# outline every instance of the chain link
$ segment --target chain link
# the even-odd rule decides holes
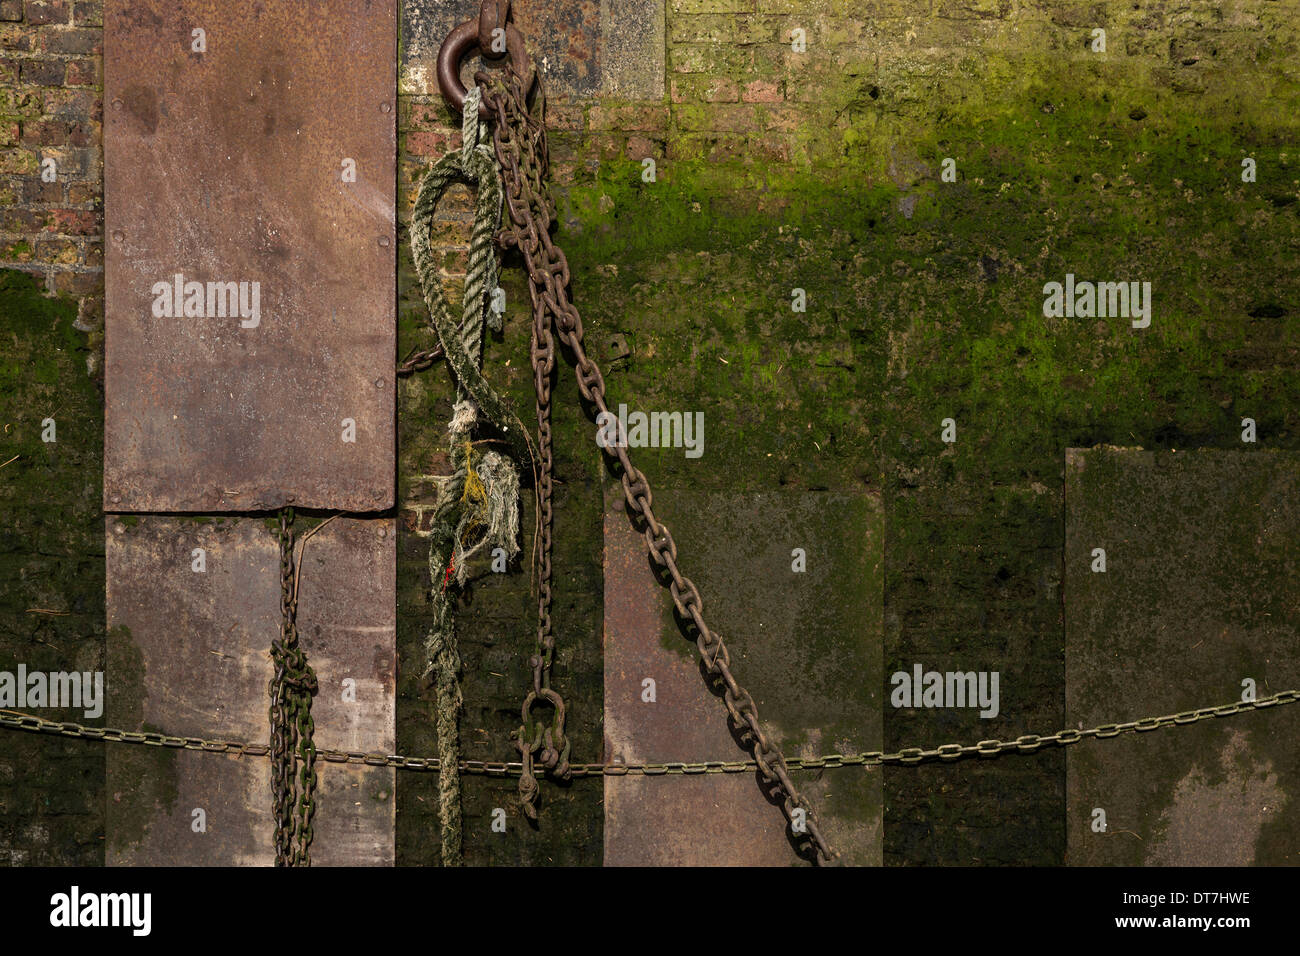
[[[440,344],[429,349],[416,351],[396,367],[396,376],[402,377],[426,370],[431,367],[440,358],[444,357],[444,350]]]
[[[285,508],[279,516],[281,599],[281,634],[271,647],[274,674],[269,686],[271,701],[269,714],[270,742],[267,752],[272,758],[272,784],[275,830],[276,866],[310,866],[310,845],[312,840],[317,776],[315,768],[314,721],[311,714],[311,700],[318,690],[317,679],[299,643],[296,622],[298,595],[294,563],[293,508]]]
[[[621,444],[604,450],[617,459],[625,499],[643,533],[650,556],[662,571],[677,613],[693,632],[709,680],[721,691],[729,719],[752,758],[729,761],[570,764],[564,699],[550,686],[556,646],[551,623],[552,587],[553,462],[551,424],[551,378],[555,365],[554,332],[574,354],[579,393],[599,413],[609,413],[599,365],[584,351],[582,320],[568,293],[570,274],[565,254],[549,237],[556,210],[548,186],[549,157],[545,126],[545,96],[534,70],[522,78],[508,59],[504,79],[477,72],[484,110],[493,117],[494,150],[503,175],[509,220],[497,236],[501,249],[519,248],[527,268],[533,316],[531,347],[538,427],[538,622],[531,664],[533,689],[524,698],[516,739],[521,761],[462,760],[456,765],[461,773],[501,777],[517,776],[523,812],[536,819],[538,790],[535,763],[559,778],[632,775],[663,776],[758,772],[766,789],[778,799],[793,832],[796,810],[803,810],[805,823],[798,833],[801,849],[829,861],[838,858],[821,833],[814,814],[790,779],[788,771],[917,764],[935,760],[950,762],[971,756],[990,757],[1179,726],[1300,701],[1300,690],[1285,691],[1259,699],[1045,735],[1026,734],[1011,740],[987,739],[971,744],[787,758],[763,730],[753,698],[734,678],[725,641],[704,622],[702,596],[677,565],[677,549],[671,531],[654,516],[651,486]],[[319,686],[298,640],[296,623],[297,595],[291,508],[280,513],[282,627],[280,638],[271,644],[275,671],[270,686],[270,744],[256,744],[89,726],[0,709],[0,727],[91,740],[271,758],[277,866],[309,866],[317,779],[316,761],[438,773],[440,759],[315,748],[311,701]],[[441,346],[415,352],[396,367],[398,377],[426,369],[444,354]],[[536,705],[550,705],[551,721],[532,716]],[[527,106],[528,91],[537,86],[533,109]]]
[[[1050,746],[1068,746],[1089,739],[1105,739],[1195,723],[1300,702],[1300,690],[1287,690],[1250,702],[1238,702],[1120,723],[1103,724],[1089,729],[1065,729],[1049,735],[1025,735],[1009,740],[990,739],[964,745],[952,743],[932,748],[908,748],[893,752],[870,751],[785,759],[787,770],[815,771],[888,765],[908,766],[937,760],[950,763],[968,757],[995,757],[1012,752],[1031,753]],[[0,728],[106,742],[115,742],[243,756],[270,757],[270,745],[173,735],[152,731],[131,731],[50,720],[18,711],[0,710]],[[600,776],[680,776],[750,772],[760,769],[757,759],[726,761],[619,763],[571,763],[571,776],[576,778]],[[315,758],[330,764],[354,764],[414,771],[437,772],[442,768],[439,759],[369,752],[320,749],[314,752]],[[522,761],[463,760],[457,764],[461,773],[500,777],[520,776],[525,771]],[[304,760],[300,750],[293,759]]]
[[[482,92],[482,115],[492,120],[494,149],[501,172],[510,216],[497,235],[500,248],[520,248],[528,268],[533,319],[529,357],[533,368],[538,440],[537,476],[538,539],[536,549],[538,596],[538,613],[534,651],[530,659],[532,687],[521,705],[521,725],[513,735],[521,758],[519,796],[523,813],[536,820],[539,789],[534,769],[538,765],[560,780],[571,777],[570,742],[565,732],[566,706],[563,697],[551,686],[556,644],[552,623],[553,442],[551,424],[551,378],[555,369],[554,310],[535,262],[539,216],[548,224],[554,217],[554,206],[544,184],[549,163],[544,127],[544,98],[539,94],[535,113],[510,111],[486,72],[475,75]],[[549,718],[533,711],[549,708]]]
[[[548,161],[545,122],[545,97],[540,78],[530,69],[528,78],[520,76],[508,59],[504,79],[481,70],[475,77],[482,91],[482,108],[493,117],[494,148],[501,168],[510,223],[503,228],[499,240],[503,248],[518,247],[525,261],[534,311],[534,364],[539,388],[554,362],[551,319],[562,342],[574,353],[579,393],[601,413],[608,413],[603,377],[597,365],[584,350],[582,320],[568,293],[570,271],[563,251],[553,244],[548,231],[556,213],[547,185]],[[814,812],[788,778],[789,762],[761,725],[754,700],[733,676],[726,644],[703,620],[703,601],[694,584],[677,567],[677,548],[668,527],[657,520],[651,506],[653,498],[646,476],[633,465],[624,446],[604,450],[617,458],[626,501],[642,525],[650,556],[669,578],[667,585],[679,615],[692,628],[709,681],[721,690],[730,720],[744,747],[751,751],[765,790],[779,802],[800,852],[829,861],[837,858],[820,831]],[[535,798],[535,785],[529,773],[529,754],[525,752],[521,795],[526,787]],[[532,110],[527,105],[528,91],[537,84]]]

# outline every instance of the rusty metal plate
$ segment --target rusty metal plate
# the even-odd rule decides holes
[[[656,497],[656,511],[677,537],[682,568],[701,590],[710,624],[727,640],[737,679],[753,694],[765,726],[790,757],[882,749],[883,515],[876,500],[862,495],[823,493],[715,494],[672,490]],[[631,529],[620,496],[607,495],[605,522],[605,759],[625,762],[731,760],[744,757],[727,728],[725,707],[706,689],[691,646],[673,624],[671,599],[652,577],[643,537]],[[789,865],[799,862],[786,838],[784,816],[761,795],[755,773],[698,776],[612,777],[605,778],[605,862],[609,865]],[[796,783],[814,806],[828,839],[848,863],[877,866],[882,862],[882,780],[879,768],[853,768],[814,774],[795,772]],[[806,571],[793,572],[793,549],[804,549]],[[646,701],[646,679],[654,681],[654,702]]]
[[[106,722],[114,726],[212,738],[265,742],[268,738],[269,647],[279,627],[279,545],[275,534],[262,519],[194,519],[148,516],[107,518],[108,669],[105,676]],[[395,746],[395,538],[393,521],[337,519],[305,542],[300,582],[299,635],[321,684],[313,709],[318,747],[391,753]],[[110,746],[107,755],[107,859],[111,865],[270,865],[274,860],[269,759],[122,745]],[[320,763],[312,861],[318,865],[393,865],[394,859],[395,770]],[[195,810],[202,810],[206,831],[195,831]],[[195,571],[196,549],[203,549],[204,571]]]
[[[364,513],[393,505],[395,322],[395,0],[332,0],[243,4],[205,0],[108,0],[105,13],[106,414],[104,503],[106,511],[262,511],[287,504]]]
[[[1065,624],[1067,725],[1082,728],[1240,701],[1245,678],[1254,680],[1259,697],[1300,685],[1300,454],[1257,451],[1149,452],[1136,449],[1100,448],[1066,450]],[[1279,865],[1300,861],[1300,707],[1290,705],[1146,733],[1078,743],[1067,750],[1067,863],[1074,865]],[[1094,571],[1095,549],[1105,550],[1105,571]]]

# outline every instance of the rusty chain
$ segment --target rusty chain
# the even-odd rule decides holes
[[[298,640],[296,617],[298,598],[294,563],[293,508],[286,508],[279,513],[281,599],[281,633],[270,649],[275,672],[269,686],[271,701],[269,716],[271,732],[267,754],[272,757],[272,784],[275,833],[275,866],[310,866],[310,845],[312,840],[317,776],[315,768],[314,721],[311,714],[312,697],[318,692],[317,679]]]
[[[476,73],[486,111],[494,116],[494,149],[503,174],[510,221],[497,236],[501,249],[519,248],[528,272],[533,315],[531,349],[539,443],[538,481],[539,565],[538,619],[534,655],[530,658],[533,688],[523,699],[520,728],[515,734],[521,761],[462,760],[457,765],[461,773],[518,777],[522,809],[533,820],[537,815],[536,763],[557,777],[693,775],[758,771],[768,792],[777,797],[801,849],[829,861],[836,858],[818,827],[814,813],[790,780],[788,771],[917,764],[931,760],[952,761],[971,756],[990,757],[1162,729],[1300,701],[1300,690],[1283,691],[1265,698],[1078,730],[922,748],[789,758],[764,734],[753,698],[735,679],[724,640],[704,623],[702,596],[677,565],[677,549],[669,528],[654,517],[652,488],[621,444],[604,450],[617,460],[624,497],[644,535],[649,555],[664,572],[676,612],[692,631],[709,679],[722,693],[729,719],[752,758],[748,760],[640,763],[570,763],[563,698],[550,687],[555,645],[551,619],[552,490],[551,377],[555,366],[554,330],[574,354],[579,393],[600,413],[608,414],[603,375],[584,349],[581,317],[568,296],[569,268],[563,252],[549,237],[556,210],[547,185],[549,163],[541,82],[530,67],[525,81],[512,58],[506,65],[504,82],[483,72]],[[93,727],[0,709],[0,727],[93,740],[271,758],[277,866],[309,866],[317,779],[316,760],[438,773],[440,759],[315,748],[311,700],[318,690],[316,678],[297,639],[296,614],[298,596],[293,566],[292,508],[280,512],[282,626],[280,638],[271,644],[275,670],[271,683],[270,744],[257,744]],[[402,377],[431,367],[444,352],[439,346],[414,353],[396,367]],[[531,716],[538,703],[552,707],[551,723]],[[533,84],[538,87],[532,110],[526,104]],[[795,826],[797,809],[804,811],[804,826]]]
[[[580,394],[599,413],[608,413],[603,378],[598,366],[584,350],[582,321],[568,294],[569,268],[563,251],[553,243],[548,232],[556,211],[547,187],[548,167],[544,93],[540,77],[519,75],[512,58],[507,59],[503,78],[480,70],[475,77],[482,91],[482,107],[493,120],[494,148],[501,167],[510,222],[500,233],[501,248],[518,247],[525,261],[534,313],[533,355],[539,389],[554,363],[554,345],[551,339],[552,320],[562,342],[573,352]],[[731,723],[746,749],[750,750],[766,791],[776,797],[790,826],[789,834],[801,851],[831,862],[837,857],[822,835],[814,812],[788,777],[788,763],[777,744],[763,730],[753,698],[735,679],[724,640],[703,621],[703,602],[695,585],[678,569],[676,544],[667,526],[657,520],[652,509],[653,495],[645,475],[632,463],[624,446],[604,450],[617,459],[626,502],[643,528],[650,557],[668,575],[667,585],[679,616],[690,625],[710,682],[721,690]],[[526,102],[532,85],[538,86],[531,111]],[[549,443],[543,454],[549,464]]]
[[[531,282],[533,310],[530,356],[534,377],[538,443],[535,471],[538,533],[534,553],[537,582],[537,623],[533,653],[529,659],[532,686],[521,703],[521,723],[512,736],[520,755],[519,803],[526,816],[537,820],[540,792],[536,774],[537,767],[559,779],[569,779],[571,744],[565,732],[566,703],[551,684],[556,644],[552,625],[553,451],[551,424],[551,378],[556,363],[550,311]],[[518,64],[525,64],[520,37],[511,23],[509,0],[484,0],[477,24],[467,23],[453,31],[464,42],[488,50],[492,45],[492,35],[503,31],[511,37]],[[546,196],[542,177],[547,166],[545,132],[531,138],[530,155],[535,158],[532,196]],[[401,377],[430,367],[445,350],[438,347],[413,353],[397,367]],[[518,221],[513,219],[498,232],[497,243],[503,250],[518,244]],[[493,142],[499,163],[502,139],[499,125]],[[555,213],[547,198],[545,206],[548,223]],[[491,112],[485,98],[483,106],[485,120]],[[533,713],[549,707],[549,717]],[[540,114],[534,128],[542,132]],[[459,55],[453,57],[458,71]]]
[[[486,73],[475,75],[482,91],[482,114],[493,119],[493,146],[501,169],[510,216],[497,235],[501,249],[520,248],[528,262],[533,319],[529,357],[533,371],[538,439],[536,479],[538,535],[535,556],[537,564],[538,612],[534,651],[530,659],[532,688],[522,701],[520,728],[513,734],[521,759],[519,794],[521,808],[528,818],[536,820],[539,789],[534,768],[538,766],[559,779],[571,777],[570,742],[565,733],[566,707],[563,697],[551,686],[556,644],[552,624],[553,446],[551,424],[551,380],[555,367],[555,347],[552,322],[554,313],[533,266],[529,236],[536,233],[535,216],[544,215],[548,224],[555,214],[543,178],[548,163],[544,130],[544,101],[539,96],[537,116],[529,116],[516,128],[509,125],[510,118]],[[550,708],[550,721],[533,714],[536,708]],[[521,184],[521,156],[529,177],[526,185]]]
[[[429,349],[416,351],[396,367],[396,375],[400,377],[408,376],[417,372],[423,371],[433,366],[438,359],[444,357],[444,351],[440,344]]]
[[[910,766],[933,761],[953,762],[968,757],[997,757],[1011,752],[1030,753],[1052,746],[1066,747],[1089,739],[1106,739],[1196,723],[1300,702],[1300,690],[1286,690],[1252,701],[1242,701],[1083,729],[1066,729],[1047,735],[1026,734],[1010,740],[990,739],[967,745],[951,743],[932,748],[913,747],[893,752],[869,751],[844,754],[834,753],[786,760],[787,769],[804,771],[892,765]],[[253,757],[271,757],[270,745],[172,735],[154,731],[132,731],[51,720],[27,713],[0,709],[0,728],[73,738]],[[572,763],[571,775],[576,778],[631,775],[668,776],[750,772],[760,769],[757,760],[634,763]],[[439,772],[441,765],[439,759],[370,752],[318,749],[314,756],[327,763],[352,764],[416,771]],[[523,771],[523,762],[464,760],[457,763],[461,773],[500,777],[519,776]]]

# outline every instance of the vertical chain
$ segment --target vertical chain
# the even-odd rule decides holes
[[[562,696],[551,687],[556,645],[551,616],[553,592],[553,444],[551,422],[551,379],[555,366],[555,346],[553,334],[553,313],[540,285],[530,279],[529,287],[533,316],[530,346],[530,358],[534,376],[538,441],[537,499],[539,534],[536,557],[538,573],[538,616],[534,651],[530,659],[532,689],[525,697],[521,709],[521,724],[515,735],[523,769],[519,785],[520,804],[526,816],[536,820],[539,791],[534,770],[537,764],[556,777],[567,779],[571,776],[570,743],[565,731],[566,706]],[[502,137],[509,141],[511,130],[503,121],[499,103],[489,104],[489,89],[479,75],[485,113],[494,113],[493,143],[499,162],[502,155]],[[510,223],[503,223],[498,240],[503,249],[513,246],[535,253],[536,239],[519,232],[519,223],[512,215]],[[514,195],[507,201],[512,208],[519,202],[519,183],[510,177],[508,168],[502,163],[506,188]],[[532,149],[540,149],[544,167],[546,143],[540,123],[531,135]],[[550,705],[550,720],[534,715],[533,709]],[[537,183],[545,185],[540,175]]]
[[[274,671],[270,686],[270,755],[272,759],[272,783],[276,866],[309,866],[315,808],[316,756],[311,700],[318,690],[316,677],[299,643],[296,620],[298,597],[294,563],[293,508],[284,508],[279,515],[281,606],[281,634],[271,647]]]
[[[293,564],[292,509],[284,509],[279,517],[281,600],[281,638],[272,645],[274,673],[270,688],[271,703],[270,718],[271,773],[274,805],[276,866],[288,866],[292,863],[293,801],[293,780],[294,762],[292,754],[294,725],[289,716],[289,703],[284,691],[285,659],[280,649],[288,643],[291,630],[297,630],[291,623],[293,616]]]
[[[538,455],[537,498],[539,533],[537,552],[538,584],[538,617],[534,652],[530,659],[532,687],[523,704],[517,742],[525,772],[521,777],[519,788],[521,805],[528,818],[536,819],[539,792],[533,772],[534,754],[545,769],[562,778],[569,777],[569,743],[564,731],[565,712],[563,699],[551,686],[555,649],[552,621],[553,446],[551,424],[551,377],[556,362],[550,311],[536,293],[536,287],[529,283],[533,315],[530,355],[534,376],[539,451]],[[532,708],[540,700],[552,705],[552,722],[550,726],[532,716]]]
[[[544,96],[538,76],[520,77],[508,59],[504,82],[481,71],[475,77],[482,90],[482,107],[494,118],[494,147],[501,166],[510,223],[501,230],[502,248],[519,247],[527,268],[534,311],[534,368],[546,363],[551,319],[562,342],[573,351],[580,394],[600,412],[608,413],[603,378],[597,364],[584,352],[582,318],[568,297],[569,269],[563,251],[552,244],[548,230],[554,219],[554,204],[547,188],[548,164],[544,115]],[[777,800],[790,825],[789,833],[802,852],[827,862],[839,859],[822,835],[814,813],[789,778],[789,766],[779,747],[767,736],[759,720],[755,701],[731,673],[729,654],[722,639],[703,620],[703,602],[695,585],[678,570],[676,545],[666,525],[658,521],[652,509],[653,497],[646,476],[633,465],[624,447],[604,450],[617,457],[625,499],[642,526],[650,557],[667,573],[669,590],[678,614],[692,629],[710,683],[720,690],[732,725],[754,758],[765,790]],[[525,759],[520,794],[537,792],[524,742],[529,704],[526,700],[520,747]],[[527,94],[535,81],[538,87],[532,111],[527,107]],[[550,313],[548,321],[537,318],[539,309]],[[539,339],[538,328],[546,328],[546,340]],[[547,690],[538,686],[529,701]]]

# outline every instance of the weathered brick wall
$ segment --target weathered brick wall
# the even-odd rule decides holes
[[[12,672],[20,661],[32,670],[101,670],[104,624],[102,519],[99,513],[103,398],[94,378],[99,368],[102,319],[101,2],[3,0],[0,4],[0,268],[14,271],[0,273],[0,406],[6,467],[0,474],[0,668]],[[95,864],[103,861],[104,761],[102,751],[81,742],[7,733],[0,741],[0,861],[14,865]],[[39,436],[46,415],[56,419],[59,443],[45,445]],[[55,710],[43,714],[54,719],[83,720],[82,712]],[[53,160],[53,182],[42,177],[42,162]]]
[[[81,320],[89,329],[102,311],[102,0],[5,0],[0,5],[0,208],[0,263],[41,277],[47,293],[73,296],[84,304]],[[53,160],[53,182],[42,175],[42,163]]]
[[[1234,446],[1236,420],[1251,413],[1273,447],[1300,445],[1294,245],[1300,6],[1293,0],[1078,2],[1071,0],[610,0],[521,5],[516,14],[552,91],[549,125],[562,242],[597,359],[614,332],[632,347],[609,376],[612,396],[648,408],[705,408],[711,447],[700,469],[662,455],[641,465],[660,489],[864,488],[883,497],[886,513],[886,673],[911,665],[1003,668],[1009,700],[995,725],[936,710],[886,714],[886,745],[904,746],[1056,729],[1063,718],[1060,461],[1066,445]],[[34,275],[44,292],[74,297],[48,320],[72,335],[58,381],[80,389],[96,370],[100,320],[99,3],[0,1],[0,265]],[[1061,754],[886,773],[886,854],[888,862],[1060,862],[1063,852]],[[556,395],[558,684],[570,699],[577,759],[597,759],[600,748],[600,464],[569,373],[561,369]],[[433,753],[429,701],[417,682],[427,610],[424,538],[451,391],[438,368],[401,385],[399,428],[403,535],[399,565],[400,748]],[[532,611],[526,570],[480,584],[463,616],[467,707],[463,744],[467,756],[507,759],[524,681]],[[468,781],[467,850],[472,861],[599,862],[600,783],[545,790],[550,803],[537,831],[517,820],[509,781]],[[403,13],[398,211],[407,217],[422,170],[459,140],[459,127],[431,84],[433,51],[449,26],[474,14],[473,5],[407,1]],[[88,791],[56,771],[85,744],[0,740],[3,777],[32,781],[0,844],[31,863],[31,834],[52,834],[45,861],[80,859],[78,830],[53,809]],[[1044,324],[1039,288],[1067,272],[1155,278],[1164,310],[1146,340],[1102,323]],[[83,554],[82,580],[103,579],[98,545],[52,509],[5,537],[9,572],[31,583],[55,533],[69,568]],[[488,345],[490,375],[528,417],[527,292],[517,268],[506,269],[507,333]],[[95,621],[33,620],[31,590],[6,592],[0,651],[67,656]],[[410,776],[399,789],[399,861],[436,859],[433,778]],[[458,189],[444,207],[437,237],[450,290],[463,266],[470,194]],[[431,342],[405,242],[399,257],[400,351]],[[6,421],[40,406],[16,370]],[[512,813],[509,838],[490,842],[483,821],[496,805]],[[940,418],[957,418],[960,442],[947,449],[936,440]],[[72,471],[82,483],[99,481],[93,450]],[[1260,159],[1258,185],[1239,183],[1241,157]],[[807,289],[809,313],[790,315],[792,287]],[[40,182],[43,157],[58,161],[58,182]],[[940,182],[943,158],[957,159],[958,182]],[[641,181],[642,159],[656,159],[656,182]],[[1107,30],[1106,53],[1090,49],[1095,28]]]
[[[593,83],[551,78],[555,179],[561,185],[610,158],[734,161],[753,168],[786,163],[843,167],[857,158],[854,147],[868,134],[880,143],[905,139],[895,118],[931,114],[941,74],[958,74],[970,80],[966,96],[996,97],[998,88],[984,82],[1032,84],[1032,77],[1010,75],[1009,62],[1027,53],[1085,62],[1092,27],[1111,30],[1111,53],[1175,92],[1199,93],[1239,61],[1219,53],[1222,46],[1254,61],[1290,52],[1271,28],[1297,8],[1286,0],[1229,3],[1092,3],[1052,0],[670,0],[666,16],[666,97],[655,103],[625,95],[592,97]],[[0,205],[4,210],[0,263],[41,276],[47,292],[87,300],[82,319],[88,322],[102,291],[101,49],[103,0],[0,0]],[[408,49],[402,94],[405,152],[399,180],[412,199],[418,171],[460,139],[431,82],[431,48]],[[869,134],[839,100],[844,86],[859,86],[880,103],[881,134]],[[430,35],[467,13],[411,1],[406,11],[408,29],[423,16]],[[520,11],[524,28],[590,20],[586,4],[560,4],[542,20]],[[792,53],[789,37],[796,27],[807,32],[807,52]],[[57,181],[42,182],[40,164],[47,157],[57,163]],[[626,15],[655,14],[655,4],[643,4]],[[589,29],[583,35],[596,45],[603,37]]]
[[[1012,703],[994,725],[950,711],[888,712],[886,745],[899,747],[1054,729],[1063,721],[1059,465],[1066,444],[1230,444],[1238,393],[1256,390],[1233,375],[1212,386],[1190,369],[1175,377],[1157,351],[1141,355],[1094,331],[1031,332],[1040,272],[1117,268],[1108,224],[1174,222],[1187,243],[1202,227],[1222,241],[1249,220],[1273,281],[1293,290],[1283,263],[1294,186],[1283,119],[1297,92],[1285,72],[1298,53],[1294,3],[875,2],[774,0],[671,0],[665,14],[664,95],[591,97],[561,78],[551,83],[550,138],[565,242],[590,340],[621,331],[634,345],[610,388],[649,407],[705,407],[723,429],[704,475],[660,458],[645,468],[662,495],[676,485],[742,488],[865,486],[884,495],[888,517],[886,673],[921,661],[928,667],[1002,669]],[[988,763],[887,770],[886,852],[889,863],[1059,863],[1064,857],[1062,753]],[[1272,442],[1295,442],[1294,415],[1278,385],[1296,359],[1292,338],[1270,360],[1241,342],[1270,332],[1253,317],[1289,309],[1240,290],[1220,306],[1241,319],[1214,359],[1272,381],[1250,413],[1273,415]],[[427,48],[403,70],[407,156],[425,163],[460,139],[429,78]],[[1202,326],[1184,253],[1121,229],[1127,260],[1159,274],[1178,318],[1168,354],[1182,354]],[[1110,398],[1095,372],[1026,389],[1015,378],[1027,362],[1124,370],[1124,393]],[[1276,162],[1267,197],[1223,193],[1209,173],[1235,178],[1239,155],[1263,150]],[[463,196],[444,223],[449,277],[456,272],[469,209]],[[934,439],[945,415],[972,425],[973,453],[953,454]],[[800,324],[773,319],[795,284],[819,303]],[[1170,206],[1169,190],[1194,189],[1199,207],[1191,219]],[[957,157],[961,181],[940,194],[939,161]],[[1190,145],[1218,154],[1208,173],[1185,162]],[[657,160],[657,185],[637,183],[642,159]],[[1051,391],[1065,389],[1044,422],[1032,413]],[[1277,99],[1265,110],[1242,107],[1263,90]],[[600,707],[594,686],[570,703]],[[1095,28],[1107,31],[1106,52],[1092,50]],[[595,573],[599,557],[577,554],[582,569]],[[528,391],[497,366],[523,404]],[[598,833],[559,832],[566,845]],[[701,369],[701,348],[724,364]],[[795,29],[804,30],[805,50],[791,49]],[[998,201],[1010,189],[1019,207]]]

